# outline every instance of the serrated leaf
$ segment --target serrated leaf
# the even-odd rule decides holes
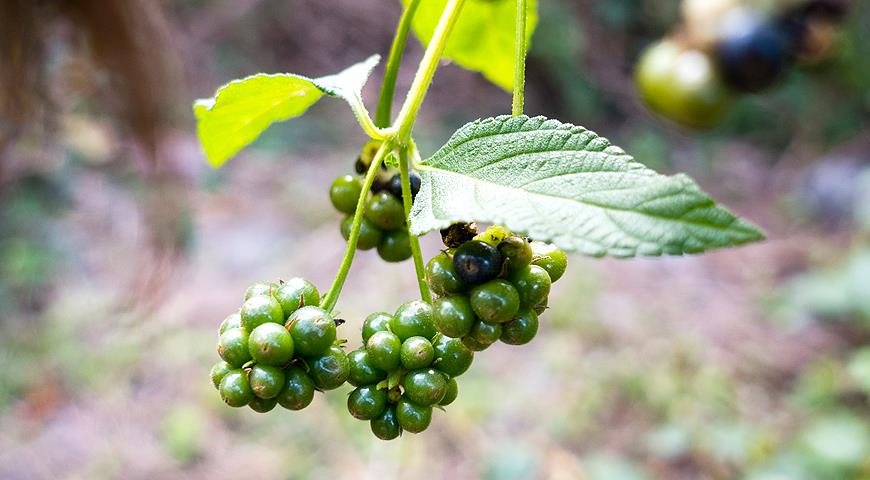
[[[362,104],[360,92],[372,70],[378,63],[380,57],[375,55],[363,62],[356,64],[337,74],[314,79],[294,74],[258,74],[230,82],[217,90],[214,98],[197,100],[194,104],[194,112],[198,122],[198,135],[210,165],[216,168],[221,166],[241,150],[254,141],[274,123],[288,120],[302,115],[325,94],[347,100],[355,109]]]
[[[423,184],[411,211],[411,231],[418,235],[462,221],[498,224],[538,240],[549,241],[566,250],[596,256],[628,257],[638,255],[687,254],[760,240],[764,237],[755,226],[738,218],[716,203],[685,175],[663,176],[644,166],[607,140],[584,128],[542,118],[500,116],[471,122],[455,133],[445,146],[418,167]]]
[[[444,52],[444,57],[454,61],[463,68],[482,73],[488,80],[508,91],[512,91],[513,81],[516,4],[514,0],[467,0],[452,31]],[[425,45],[430,41],[446,4],[446,0],[425,0],[420,3],[412,24],[413,31],[419,40]],[[537,0],[528,0],[527,27],[527,37],[531,38],[538,21],[538,13]],[[402,0],[406,6],[410,0]]]

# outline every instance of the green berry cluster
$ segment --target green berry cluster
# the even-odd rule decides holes
[[[318,307],[320,296],[316,287],[309,281],[299,277],[276,283],[266,282],[256,283],[247,289],[243,304],[239,311],[228,316],[220,326],[217,350],[222,360],[211,368],[211,379],[226,404],[232,407],[248,407],[263,414],[278,405],[290,410],[301,410],[312,402],[315,390],[332,390],[344,384],[350,372],[350,363],[345,353],[336,343],[336,322],[328,312]]]
[[[463,345],[461,341],[438,334],[434,326],[432,306],[424,301],[413,301],[401,305],[393,315],[383,312],[374,313],[365,319],[362,332],[363,346],[350,354],[350,375],[348,380],[355,388],[348,398],[348,411],[357,419],[369,421],[372,432],[380,439],[389,440],[396,438],[404,431],[415,433],[423,432],[431,423],[433,408],[440,408],[454,402],[458,393],[456,377],[467,371],[473,361],[473,352]]]
[[[364,215],[361,225],[357,248],[361,250],[377,249],[379,256],[387,262],[402,262],[412,256],[409,234],[405,219],[400,175],[396,173],[386,179],[378,177],[372,185],[366,202]],[[358,200],[362,192],[363,184],[359,177],[354,175],[344,175],[335,179],[330,188],[329,195],[333,206],[340,212],[346,215],[340,225],[340,231],[345,240],[349,239]],[[420,190],[421,178],[412,172],[409,177],[413,197]],[[368,167],[361,159],[357,161],[357,174],[365,174]]]
[[[460,339],[471,351],[483,351],[498,340],[511,345],[524,345],[534,338],[538,329],[538,317],[546,308],[551,285],[563,275],[567,266],[567,257],[562,250],[542,242],[531,242],[524,238],[511,234],[501,227],[493,227],[480,235],[475,235],[476,229],[472,226],[460,224],[441,232],[447,249],[431,259],[425,268],[430,289],[439,297],[433,302],[433,320],[436,329],[445,336]]]

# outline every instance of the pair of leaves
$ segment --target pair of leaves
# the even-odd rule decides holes
[[[499,224],[538,240],[549,241],[566,250],[596,256],[628,257],[639,255],[686,254],[751,242],[763,238],[759,230],[718,205],[686,175],[663,176],[644,166],[607,140],[584,128],[542,118],[501,116],[472,122],[455,133],[446,145],[419,166],[422,184],[411,213],[411,232],[418,235],[462,221]]]
[[[222,166],[229,159],[255,140],[274,123],[288,120],[300,116],[325,95],[341,98],[349,102],[354,109],[362,108],[361,90],[380,58],[377,54],[364,61],[354,65],[337,74],[314,79],[294,74],[258,74],[230,82],[218,89],[214,98],[197,100],[194,105],[194,112],[198,122],[198,135],[209,162],[215,168]]]
[[[469,70],[480,72],[487,79],[507,91],[511,91],[513,87],[515,54],[516,6],[515,0],[467,0],[450,36],[444,52],[444,57]],[[413,31],[423,44],[428,45],[448,0],[422,0],[412,22]],[[526,32],[527,39],[531,39],[538,20],[537,0],[528,0]],[[411,0],[401,0],[406,7]]]

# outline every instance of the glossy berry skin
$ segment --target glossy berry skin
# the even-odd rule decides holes
[[[466,347],[460,339],[443,336],[438,336],[433,345],[435,353],[435,359],[432,366],[451,377],[458,377],[467,371],[470,367],[473,361],[474,355],[473,351]]]
[[[529,309],[519,312],[513,320],[502,325],[502,331],[500,339],[503,343],[514,345],[523,345],[528,343],[534,338],[537,333],[539,324],[537,314],[533,311]]]
[[[350,373],[350,363],[344,351],[339,346],[332,346],[322,355],[308,359],[308,364],[310,369],[309,373],[316,387],[321,390],[331,390],[339,387],[345,383]]]
[[[220,383],[224,376],[228,373],[233,370],[233,366],[228,363],[224,361],[220,361],[213,365],[210,372],[210,377],[212,382],[216,389],[219,389]]]
[[[360,348],[348,354],[349,366],[349,371],[348,382],[352,385],[358,387],[366,385],[375,384],[386,378],[386,372],[377,368],[370,362],[366,348]]]
[[[395,406],[388,405],[378,418],[371,420],[370,425],[371,430],[375,436],[382,440],[389,441],[401,436],[401,428],[397,419]]]
[[[306,356],[315,356],[326,352],[335,342],[337,333],[335,323],[331,315],[321,308],[314,306],[306,306],[295,311],[289,318],[286,325],[292,337],[297,355]]]
[[[356,247],[360,250],[370,250],[379,246],[383,239],[384,232],[369,220],[363,217],[360,226],[360,231]],[[346,241],[349,240],[354,217],[348,216],[341,223],[340,228],[342,236]]]
[[[496,248],[489,244],[478,240],[473,240],[465,243],[456,249],[453,256],[454,269],[459,279],[467,285],[479,285],[496,278],[501,272],[503,261],[502,255]]]
[[[386,262],[396,263],[404,261],[412,256],[412,252],[410,244],[410,237],[407,230],[395,230],[385,232],[381,241],[377,248],[379,256]]]
[[[240,367],[251,359],[248,347],[248,343],[249,337],[245,330],[240,328],[235,328],[224,332],[220,337],[217,346],[217,350],[221,358],[234,368]]]
[[[430,340],[437,333],[433,324],[432,306],[425,302],[417,300],[405,303],[399,307],[390,322],[390,330],[402,341],[414,336],[420,336]]]
[[[518,292],[511,283],[504,280],[493,280],[473,289],[470,296],[470,303],[473,310],[479,319],[488,323],[504,323],[511,320],[520,308],[520,298]]]
[[[551,282],[548,272],[541,267],[536,265],[528,265],[523,269],[512,274],[509,278],[519,295],[521,308],[533,307],[539,304],[548,298],[551,288]]]
[[[295,351],[293,338],[283,325],[272,323],[265,323],[254,329],[249,336],[248,345],[250,356],[259,364],[278,366],[282,366],[292,359]]]
[[[247,288],[244,296],[244,300],[247,300],[254,296],[263,295],[267,296],[271,295],[278,286],[277,284],[270,282],[257,282]]]
[[[396,174],[389,180],[388,190],[392,195],[399,199],[402,199],[402,186],[400,174]],[[421,177],[415,173],[409,171],[409,182],[411,190],[412,199],[414,199],[419,192],[422,182]]]
[[[227,373],[221,381],[219,388],[220,395],[225,403],[230,406],[236,408],[245,406],[252,400],[254,396],[249,383],[245,372],[240,369],[235,369]]]
[[[254,365],[249,372],[249,382],[252,390],[255,396],[262,399],[271,399],[276,397],[282,390],[286,382],[284,373],[282,369],[278,367],[263,365]]]
[[[366,349],[368,353],[369,362],[376,368],[386,372],[392,371],[400,366],[401,358],[401,348],[402,342],[398,336],[391,332],[387,331],[381,331],[373,334],[366,343]]]
[[[426,276],[428,284],[434,293],[439,296],[445,296],[463,291],[465,287],[459,278],[454,268],[452,259],[446,252],[442,252],[435,256],[427,263],[426,270]]]
[[[354,214],[358,200],[361,194],[363,185],[357,177],[350,175],[345,175],[335,179],[331,186],[329,191],[330,199],[334,207],[340,212],[347,214]]]
[[[302,368],[293,366],[289,368],[284,372],[285,376],[285,383],[283,388],[276,398],[279,404],[284,408],[290,410],[300,410],[308,406],[312,402],[315,390],[315,384],[309,375]]]
[[[567,268],[567,256],[564,251],[558,248],[553,245],[542,242],[532,242],[532,246],[534,258],[532,264],[543,268],[548,274],[552,283],[558,281],[564,274]]]
[[[499,244],[497,248],[502,255],[505,267],[508,273],[512,273],[523,269],[531,263],[533,254],[530,243],[525,239],[521,237],[512,236],[506,238]]]
[[[312,283],[305,279],[300,277],[294,277],[279,286],[273,294],[280,304],[286,318],[303,306],[315,306],[319,305],[320,297],[318,290]]]
[[[359,387],[352,391],[347,400],[347,407],[352,416],[360,420],[372,420],[377,418],[383,413],[387,406],[387,390],[379,389],[373,385]]]
[[[386,192],[382,192],[372,196],[367,205],[365,215],[372,223],[383,230],[388,231],[398,229],[405,224],[404,209],[402,202],[394,196]]]
[[[723,19],[718,43],[716,47],[716,58],[722,77],[726,84],[738,91],[747,92],[758,92],[771,86],[782,76],[789,64],[789,53],[785,34],[775,23],[749,8],[740,8],[732,11]]]
[[[251,332],[258,326],[267,323],[276,323],[280,324],[284,322],[284,313],[279,302],[273,296],[257,295],[250,298],[243,303],[240,313],[242,326],[246,331]]]
[[[472,308],[469,298],[463,295],[452,295],[454,296],[443,297],[436,300],[433,305],[433,320],[436,330],[447,337],[460,338],[468,334],[473,326],[477,318]]]
[[[226,331],[232,329],[241,327],[241,318],[240,313],[236,312],[226,317],[221,324],[219,330],[219,334],[222,334]]]
[[[428,339],[418,336],[408,338],[403,343],[400,352],[401,363],[404,368],[410,370],[418,369],[428,367],[434,359],[434,348]]]
[[[446,393],[438,405],[442,406],[446,406],[454,402],[458,396],[458,386],[457,382],[455,378],[452,378],[448,381]]]
[[[374,333],[380,331],[389,331],[389,325],[393,316],[385,312],[377,312],[368,316],[364,321],[362,329],[362,338],[364,345]]]
[[[462,339],[464,345],[473,351],[480,351],[484,350],[494,343],[500,338],[502,331],[502,324],[491,324],[481,321],[477,321],[469,334]]]
[[[420,406],[403,396],[396,405],[396,416],[398,423],[402,430],[414,433],[419,433],[425,430],[431,424],[432,410],[432,406]]]
[[[255,396],[249,403],[248,406],[254,411],[258,413],[267,413],[274,409],[277,404],[277,400],[275,398],[267,399],[260,398]]]
[[[437,404],[444,396],[447,390],[447,379],[444,374],[434,369],[419,369],[407,373],[403,381],[404,396],[420,406],[429,406]]]
[[[699,129],[711,128],[717,124],[728,110],[732,99],[729,91],[720,81],[715,64],[706,53],[700,50],[688,49],[672,40],[662,40],[649,47],[639,59],[635,73],[635,82],[641,97],[652,110],[666,118],[687,127]]]

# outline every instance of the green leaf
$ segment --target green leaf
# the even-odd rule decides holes
[[[198,135],[209,162],[215,168],[219,167],[245,147],[254,141],[273,123],[288,120],[302,115],[325,94],[345,99],[359,116],[367,113],[362,105],[361,90],[380,57],[376,55],[337,74],[314,79],[294,74],[257,74],[231,82],[218,89],[214,98],[197,100],[194,104],[194,112],[198,122]]]
[[[445,48],[444,57],[454,61],[466,69],[482,73],[487,79],[507,91],[512,91],[513,81],[516,4],[514,0],[467,0]],[[425,46],[430,41],[447,0],[425,0],[420,3],[412,24],[413,31]],[[528,0],[527,36],[530,40],[538,21],[537,0]],[[410,0],[402,0],[406,7]]]
[[[738,218],[716,203],[685,175],[663,176],[644,166],[605,139],[584,128],[542,118],[502,116],[471,122],[455,133],[445,146],[418,167],[423,181],[411,213],[411,231],[418,235],[461,221],[499,224],[538,240],[553,242],[561,248],[594,256],[629,256],[697,253],[710,249],[738,245],[762,239],[763,235],[756,227]]]

